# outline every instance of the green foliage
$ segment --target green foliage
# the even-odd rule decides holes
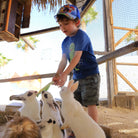
[[[39,95],[39,93],[40,95],[42,91],[48,91],[49,87],[50,89],[51,84],[53,84],[53,82],[51,82],[46,85],[41,89],[39,91],[37,94],[37,98]]]
[[[21,39],[20,38],[19,42],[16,43],[17,48],[22,48],[22,50],[25,50],[25,44],[23,40]]]
[[[3,65],[9,64],[7,63],[13,59],[9,59],[2,55],[2,53],[0,53],[0,67],[5,66]]]
[[[25,49],[27,45],[23,40],[24,39],[21,39],[17,42],[16,43],[17,48],[21,48],[22,50],[26,50]],[[36,46],[36,44],[39,40],[33,37],[28,37],[28,41],[29,39],[31,43],[32,42],[35,48]]]
[[[138,36],[135,32],[131,32],[133,33],[129,34],[127,38],[126,37],[126,41],[127,43],[131,41],[135,41],[138,40]],[[138,25],[134,28],[137,29],[138,29]]]
[[[0,53],[0,67],[5,66],[3,65],[9,64],[7,63],[13,59],[9,59],[2,55],[2,53]],[[21,48],[22,50],[26,50],[25,49],[27,45],[22,39],[21,39],[17,42],[16,43],[17,48]],[[34,45],[34,47],[36,47],[36,43],[40,40],[38,40],[32,37],[28,37],[28,38]]]
[[[82,19],[82,21],[84,21],[86,25],[86,27],[88,23],[96,19],[96,18],[98,14],[98,12],[96,12],[94,7],[90,7],[89,9]]]
[[[34,44],[36,47],[36,43],[40,41],[39,40],[33,37],[29,37],[29,38]]]

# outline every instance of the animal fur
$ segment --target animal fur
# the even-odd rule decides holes
[[[54,133],[53,135],[53,130],[54,124],[57,122],[54,120],[50,119],[47,121],[48,120],[44,120],[39,123],[38,124],[39,128],[40,127],[42,138],[53,138]]]
[[[41,138],[41,135],[40,130],[36,123],[27,117],[19,117],[15,118],[9,121],[6,125],[6,127],[3,134],[2,138]]]
[[[75,134],[76,138],[105,138],[105,134],[104,132],[98,124],[86,113],[80,103],[76,100],[75,101],[73,93],[78,87],[78,82],[74,83],[74,82],[75,81],[71,80],[68,85],[67,87],[62,87],[60,93],[60,95],[62,99],[62,106],[61,110],[64,118],[65,119],[65,123],[63,124],[62,129],[64,129],[69,126]]]
[[[10,96],[10,100],[21,100],[23,103],[23,105],[19,110],[21,116],[25,116],[28,117],[34,121],[35,121],[35,122],[40,120],[41,119],[40,116],[40,104],[37,99],[36,97],[37,93],[37,91],[29,90],[31,91],[28,91],[23,94],[18,95],[14,95]]]
[[[62,124],[63,124],[61,115],[60,108],[56,101],[53,98],[53,97],[50,92],[44,91],[43,90],[42,95],[43,106],[42,109],[42,120],[48,120],[46,119],[51,118],[55,120],[56,122],[56,123],[53,128],[53,138],[66,138],[66,130],[61,130],[61,128]]]

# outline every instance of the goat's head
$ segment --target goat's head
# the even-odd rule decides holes
[[[42,91],[42,100],[45,101],[50,104],[53,103],[54,100],[52,94],[51,93],[46,91]]]
[[[79,83],[78,81],[74,83],[74,81],[72,80],[70,80],[67,87],[63,86],[60,91],[60,95],[62,99],[64,98],[69,96],[69,95],[73,95],[73,91],[74,93],[78,87]],[[67,95],[68,95],[68,96],[67,96]]]
[[[38,91],[30,90],[28,91],[25,92],[25,93],[17,95],[14,95],[10,96],[10,100],[17,100],[26,101],[30,101],[32,99],[36,98],[37,92]]]

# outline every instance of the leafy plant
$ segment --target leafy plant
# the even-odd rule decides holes
[[[27,51],[28,47],[28,45],[22,40],[24,39],[20,39],[16,44],[17,48],[22,48],[22,50]],[[26,38],[31,42],[32,42],[33,46],[36,47],[36,44],[39,40],[35,38],[30,36],[31,37]]]
[[[89,9],[82,19],[82,23],[84,21],[87,27],[87,24],[96,19],[96,18],[98,14],[98,12],[96,12],[94,7],[90,7]]]
[[[81,26],[84,31],[86,31],[86,27],[88,24],[89,23],[96,19],[96,18],[98,14],[98,12],[96,12],[94,7],[90,7],[86,14],[85,14],[81,20]]]
[[[137,41],[138,39],[138,34],[136,32],[132,32],[131,35],[130,33],[126,39],[126,41],[127,43],[131,41]],[[134,28],[137,29],[138,29],[138,25]]]
[[[3,65],[9,64],[7,63],[13,59],[9,59],[7,58],[3,55],[2,54],[1,52],[0,55],[0,67],[5,66]]]

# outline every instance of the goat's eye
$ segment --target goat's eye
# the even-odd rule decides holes
[[[32,92],[28,92],[27,96],[31,96],[33,93]]]
[[[37,93],[37,91],[34,91],[34,93]]]

